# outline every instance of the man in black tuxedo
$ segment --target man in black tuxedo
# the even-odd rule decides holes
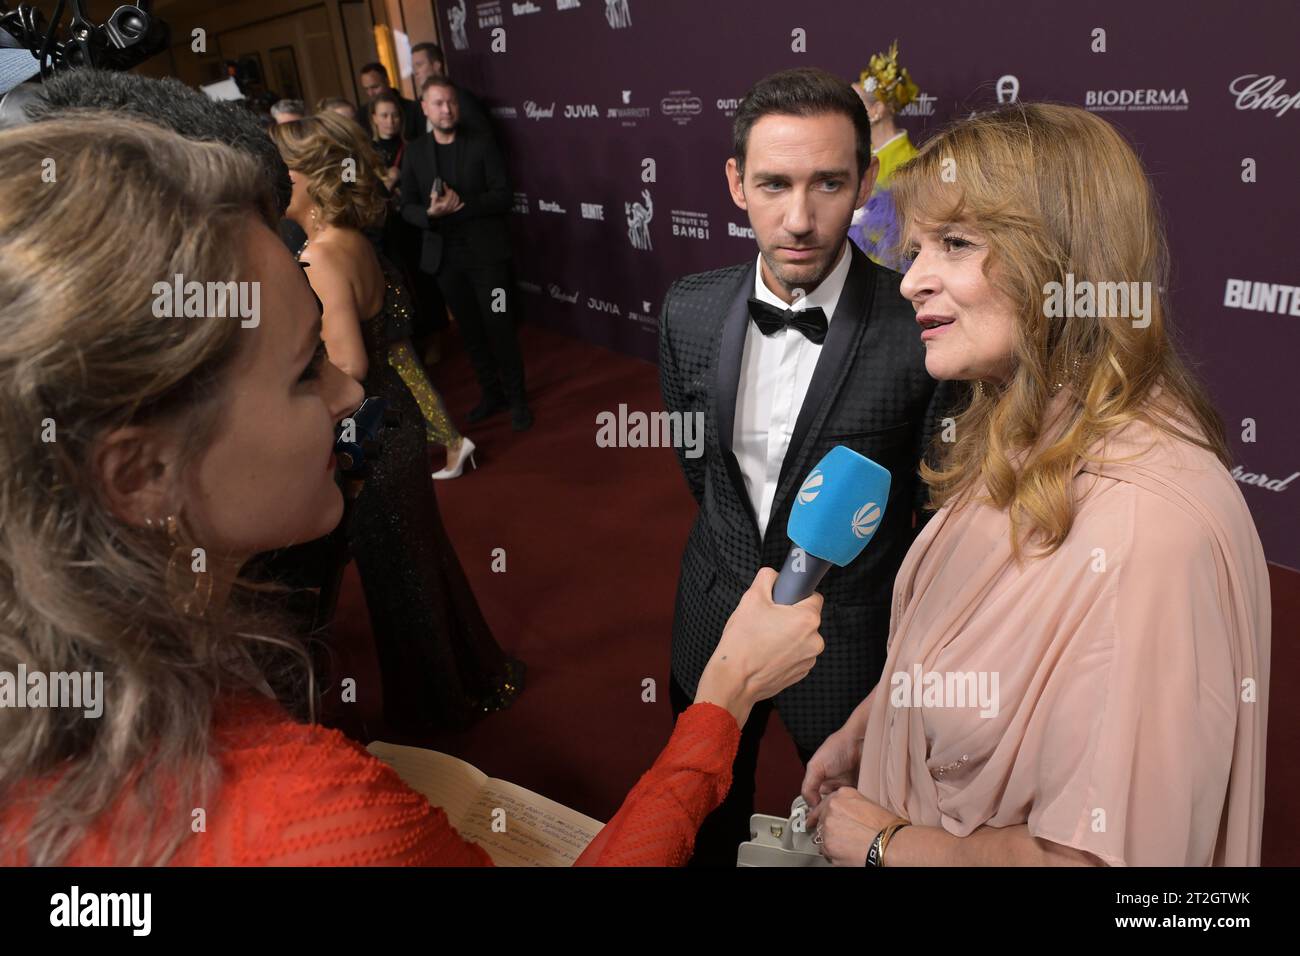
[[[899,294],[900,275],[874,264],[845,238],[854,210],[868,199],[876,176],[867,112],[849,85],[822,70],[802,68],[761,79],[743,100],[734,122],[734,155],[726,165],[734,203],[748,212],[759,250],[757,260],[680,279],[667,291],[659,324],[662,396],[669,411],[703,415],[705,443],[702,457],[678,456],[700,509],[683,553],[673,629],[671,696],[675,715],[686,708],[729,616],[761,565],[781,568],[790,546],[785,529],[793,500],[807,473],[833,446],[844,444],[890,470],[892,481],[885,514],[870,546],[850,567],[831,569],[819,589],[825,598],[821,629],[826,648],[808,678],[754,709],[743,731],[728,798],[706,821],[697,839],[694,864],[735,865],[737,845],[749,838],[759,743],[774,704],[805,762],[872,689],[885,665],[893,577],[926,516],[920,511],[927,493],[916,472],[938,422],[954,403],[955,391],[928,376],[913,307]]]
[[[512,195],[503,158],[491,138],[459,127],[455,88],[447,78],[435,75],[425,81],[420,102],[434,129],[411,143],[404,153],[401,172],[402,217],[424,231],[420,268],[436,276],[444,298],[458,322],[482,391],[482,401],[466,416],[469,423],[477,422],[510,406],[514,430],[529,429],[533,419],[527,403],[523,363],[514,326],[508,221]]]

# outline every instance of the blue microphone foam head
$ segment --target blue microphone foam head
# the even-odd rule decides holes
[[[793,542],[807,553],[842,567],[853,561],[872,538],[882,519],[888,498],[891,476],[888,470],[844,445],[833,447],[808,475],[799,490],[788,520],[788,535]]]

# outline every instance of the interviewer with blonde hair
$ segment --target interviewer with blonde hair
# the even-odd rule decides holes
[[[803,787],[816,842],[833,862],[854,865],[1258,865],[1260,857],[1270,633],[1269,581],[1259,537],[1233,478],[1223,427],[1208,397],[1176,353],[1166,299],[1167,249],[1153,190],[1133,150],[1109,123],[1077,107],[1013,105],[958,123],[926,144],[893,181],[910,267],[900,288],[914,306],[931,376],[972,382],[970,403],[948,425],[936,469],[921,466],[937,513],[914,543],[895,580],[888,659],[879,685],[810,761]]]
[[[311,666],[297,635],[251,610],[239,572],[252,555],[324,535],[339,522],[344,502],[334,479],[334,429],[363,399],[360,383],[325,359],[320,309],[306,278],[273,230],[277,212],[266,171],[253,156],[114,115],[83,112],[0,133],[0,176],[12,192],[0,209],[0,498],[0,674],[101,675],[104,696],[90,712],[51,701],[0,706],[0,864],[383,865],[490,865],[491,859],[389,769],[341,734],[295,718],[312,708]],[[769,598],[775,573],[765,569],[740,604],[667,748],[578,862],[671,865],[689,858],[696,827],[724,796],[742,725],[754,704],[805,677],[821,649],[818,596],[793,607],[776,607]],[[257,283],[258,319],[158,309],[157,288],[180,274],[186,283]]]

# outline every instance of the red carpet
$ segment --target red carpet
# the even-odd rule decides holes
[[[468,732],[412,741],[386,733],[379,719],[381,702],[364,601],[354,569],[348,569],[333,641],[340,657],[339,675],[357,678],[359,703],[341,706],[331,693],[326,711],[335,723],[360,740],[389,739],[437,749],[605,821],[665,744],[673,723],[668,698],[669,641],[678,563],[695,509],[672,450],[601,448],[595,443],[597,413],[661,409],[656,367],[529,324],[520,332],[536,423],[530,432],[515,434],[505,414],[466,431],[477,444],[479,469],[436,485],[445,522],[497,640],[528,664],[527,688],[510,709],[489,715]],[[1274,607],[1264,864],[1300,864],[1300,774],[1291,759],[1300,745],[1300,702],[1286,691],[1300,673],[1300,574],[1271,565]],[[760,758],[757,810],[786,813],[803,775],[791,740],[776,717],[770,721]],[[447,356],[431,372],[458,424],[478,398],[472,373],[453,333],[447,333]],[[656,702],[642,702],[643,680],[655,680]],[[506,572],[491,571],[495,548],[505,551]],[[430,469],[443,467],[441,449]]]
[[[476,443],[478,469],[436,484],[443,518],[497,641],[528,665],[527,687],[511,708],[487,716],[468,732],[404,741],[444,752],[605,821],[661,750],[673,727],[668,684],[671,625],[679,559],[696,509],[673,452],[663,448],[603,448],[596,446],[597,413],[662,409],[655,366],[529,324],[520,330],[536,424],[525,434],[512,432],[507,413],[470,428],[463,421],[478,397],[472,371],[453,334],[443,334],[451,352],[431,371],[453,417]],[[359,689],[357,705],[328,704],[339,725],[361,739],[399,739],[384,732],[364,598],[352,566],[344,583],[334,641]],[[760,760],[759,810],[787,813],[803,773],[791,740],[776,717],[770,721]],[[494,549],[505,551],[506,572],[492,572]],[[655,681],[655,702],[643,702],[643,680]],[[443,451],[435,448],[432,468],[442,468]]]

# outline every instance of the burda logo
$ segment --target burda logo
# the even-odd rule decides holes
[[[1170,88],[1166,89],[1128,89],[1088,90],[1085,95],[1085,108],[1091,111],[1183,111],[1189,108],[1188,94],[1185,88]]]
[[[531,2],[526,2],[522,3],[516,2],[512,4],[512,13],[516,16],[520,16],[540,12],[541,8]]]
[[[539,212],[547,212],[563,214],[567,212],[559,203],[545,200],[539,198],[538,203]]]
[[[755,235],[752,227],[742,226],[728,221],[728,236],[750,239],[754,239]]]
[[[525,114],[529,119],[538,120],[545,118],[553,118],[554,114],[555,103],[553,102],[547,107],[541,107],[533,101],[529,100],[524,103]]]
[[[1236,96],[1235,107],[1239,110],[1250,110],[1254,109],[1275,110],[1275,116],[1280,117],[1292,109],[1300,109],[1300,92],[1289,95],[1284,92],[1285,79],[1279,79],[1272,75],[1245,74],[1233,80],[1229,85],[1229,92]]]

